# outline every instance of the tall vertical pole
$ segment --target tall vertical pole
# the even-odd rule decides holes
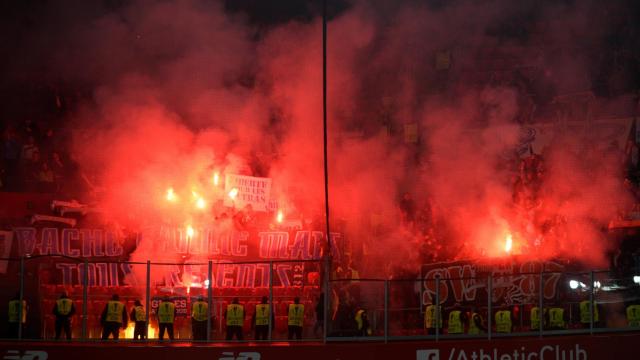
[[[88,260],[85,258],[83,266],[84,266],[83,271],[83,305],[82,328],[82,339],[85,340],[87,339],[87,335],[88,309]]]
[[[25,258],[23,255],[20,259],[20,268],[19,291],[18,315],[18,339],[21,340],[23,335],[23,312],[25,311],[23,302],[24,298],[24,286],[25,264]]]
[[[593,334],[594,324],[594,272],[593,269],[590,273],[590,283],[589,302],[590,324],[590,334]]]
[[[145,295],[145,317],[146,321],[145,332],[145,339],[149,340],[148,339],[148,331],[150,324],[150,300],[151,290],[150,292],[151,286],[151,265],[150,260],[147,260],[146,267],[146,279],[145,288],[146,286]]]
[[[543,337],[544,312],[544,278],[543,273],[544,275],[544,269],[542,269],[539,276],[539,331],[539,337]]]
[[[327,338],[328,318],[328,306],[330,294],[329,284],[329,280],[331,273],[331,263],[330,259],[332,250],[330,224],[329,201],[329,187],[328,183],[329,179],[328,170],[328,147],[327,118],[327,0],[323,0],[322,5],[322,89],[322,106],[323,128],[323,148],[324,170],[325,209],[326,235],[326,251],[324,254],[324,317],[323,336],[325,343]]]
[[[389,288],[388,281],[386,278],[384,281],[384,340],[386,344],[388,340],[388,298]]]
[[[487,334],[489,340],[491,340],[492,332],[492,275],[490,274],[488,275],[487,284]]]
[[[439,340],[440,326],[441,316],[440,311],[440,276],[436,276],[435,280],[436,284],[435,301],[435,338],[437,342]]]
[[[208,308],[207,315],[207,341],[211,341],[211,329],[212,325],[211,318],[211,314],[213,303],[213,293],[212,289],[213,285],[212,274],[212,267],[213,265],[211,259],[208,262],[208,270],[207,279],[208,277],[207,298]]]
[[[274,319],[273,313],[271,313],[275,310],[273,304],[273,272],[274,274],[273,267],[273,261],[269,261],[269,303],[268,334],[268,340],[271,341],[272,339],[272,327],[273,329],[272,319]]]

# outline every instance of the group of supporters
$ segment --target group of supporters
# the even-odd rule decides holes
[[[424,313],[424,327],[428,335],[442,333],[445,328],[447,334],[460,334],[477,335],[487,333],[489,325],[485,318],[474,306],[464,309],[457,303],[445,314],[441,306],[431,304],[426,306]],[[532,306],[529,314],[529,331],[535,331],[546,330],[564,330],[569,328],[570,324],[567,311],[564,306],[556,305],[548,307],[543,307],[542,312],[539,306]],[[579,303],[579,317],[574,323],[579,328],[601,327],[603,323],[598,303],[585,300]],[[514,313],[511,307],[499,307],[493,313],[492,332],[508,334],[514,331]],[[631,304],[626,307],[626,319],[628,327],[640,327],[640,304]]]
[[[106,340],[110,338],[119,339],[120,329],[126,329],[130,320],[135,323],[133,340],[147,340],[148,318],[148,313],[139,300],[135,301],[133,306],[128,313],[125,303],[121,302],[118,294],[113,294],[101,313],[102,339]],[[210,326],[213,321],[208,303],[203,296],[199,296],[191,305],[191,314],[192,336],[193,340],[207,340]],[[275,316],[267,297],[265,295],[255,307],[251,321],[251,329],[255,331],[255,340],[268,340],[270,336],[270,331],[275,325]],[[55,316],[55,340],[59,339],[64,331],[67,340],[71,340],[71,320],[76,311],[73,301],[68,297],[66,293],[62,293],[55,303],[52,311]],[[236,296],[226,308],[224,315],[226,326],[226,340],[244,340],[243,329],[246,314],[245,307]],[[159,303],[156,313],[159,333],[158,339],[162,341],[166,332],[170,340],[174,340],[174,323],[177,313],[176,307],[169,297],[164,297]],[[8,303],[8,332],[9,338],[18,338],[26,323],[28,308],[28,303],[17,296]],[[288,305],[287,323],[288,327],[288,340],[301,340],[305,315],[305,308],[299,297],[295,297],[293,302]]]

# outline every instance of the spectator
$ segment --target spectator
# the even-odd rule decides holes
[[[43,192],[53,192],[55,189],[55,181],[54,174],[47,162],[42,162],[41,168],[38,175],[39,189]]]
[[[32,160],[34,156],[34,153],[38,152],[39,150],[38,146],[36,145],[35,140],[33,136],[28,136],[27,141],[22,147],[21,154],[21,158],[23,162],[28,162]]]

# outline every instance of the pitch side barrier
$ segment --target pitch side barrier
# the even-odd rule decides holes
[[[55,318],[52,311],[60,294],[65,293],[73,300],[76,312],[72,319],[72,341],[101,342],[102,329],[100,315],[113,294],[118,294],[129,315],[137,299],[144,307],[148,341],[158,342],[157,306],[162,300],[168,298],[176,305],[173,342],[226,342],[225,308],[236,298],[244,305],[243,342],[255,342],[252,319],[257,305],[265,296],[274,313],[266,342],[288,341],[288,306],[297,296],[304,307],[303,335],[301,341],[330,341],[343,342],[414,340],[477,339],[627,332],[640,330],[633,321],[633,305],[640,304],[640,276],[614,276],[610,271],[568,272],[534,272],[467,277],[440,277],[413,279],[339,279],[321,283],[323,263],[311,260],[226,262],[214,260],[198,262],[187,259],[181,263],[116,261],[98,262],[63,256],[38,256],[18,258],[0,258],[0,291],[4,310],[0,314],[0,320],[6,325],[9,320],[9,301],[19,299],[17,313],[22,313],[22,304],[26,305],[24,325],[17,327],[17,333],[9,333],[9,327],[3,327],[1,338],[24,341],[49,341],[55,338]],[[206,339],[194,341],[190,307],[200,297],[208,303]],[[473,335],[466,320],[456,329],[450,326],[449,316],[453,310],[468,318],[473,313],[478,314],[481,329]],[[558,308],[562,310],[562,327],[551,326],[548,316],[533,318],[534,307],[542,314]],[[509,311],[511,324],[507,332],[496,324],[497,311]],[[441,311],[432,311],[432,323],[440,326],[425,328],[425,311],[430,304],[441,304]],[[120,331],[120,341],[133,341],[133,321]],[[321,293],[329,293],[325,300]]]

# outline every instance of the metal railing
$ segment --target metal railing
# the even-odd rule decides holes
[[[74,341],[101,341],[99,318],[112,293],[119,293],[129,315],[134,299],[143,299],[148,342],[157,340],[158,327],[155,309],[160,298],[170,296],[178,303],[181,311],[176,319],[176,341],[221,342],[226,341],[224,311],[231,298],[239,298],[245,309],[244,334],[253,329],[251,315],[264,295],[275,316],[269,319],[267,341],[288,341],[288,306],[295,297],[300,297],[305,308],[303,341],[389,341],[415,339],[443,340],[448,339],[513,337],[636,331],[640,329],[629,325],[627,312],[631,304],[640,304],[640,280],[637,276],[613,277],[606,271],[591,271],[587,273],[549,272],[491,275],[474,277],[392,280],[370,279],[338,279],[321,283],[320,278],[324,268],[319,261],[222,262],[218,261],[173,263],[141,262],[95,262],[71,258],[75,264],[58,265],[59,261],[42,263],[37,257],[24,257],[17,259],[0,259],[9,263],[4,278],[3,300],[10,301],[17,287],[18,314],[22,314],[23,299],[28,307],[26,324],[17,326],[17,333],[2,335],[13,340],[49,340],[53,338],[51,308],[61,292],[68,292],[76,307],[82,310],[74,317],[81,322],[73,327]],[[200,295],[208,304],[209,314],[206,321],[206,338],[193,341],[191,329],[191,302]],[[449,314],[452,310],[479,314],[484,332],[469,334],[469,320],[463,321],[461,331],[448,332]],[[563,328],[550,327],[544,314],[552,307],[564,309]],[[497,331],[495,315],[499,309],[508,309],[512,318],[509,332]],[[435,326],[425,325],[425,307],[431,304],[440,304],[442,310],[433,312]],[[541,315],[535,325],[529,314],[535,306]],[[133,341],[128,327],[119,340]],[[62,270],[62,279],[46,273],[53,269]],[[316,314],[317,301],[322,301],[324,313]],[[361,309],[366,316],[364,322],[356,317]],[[249,335],[245,341],[256,341]],[[586,302],[589,314],[584,315]]]

